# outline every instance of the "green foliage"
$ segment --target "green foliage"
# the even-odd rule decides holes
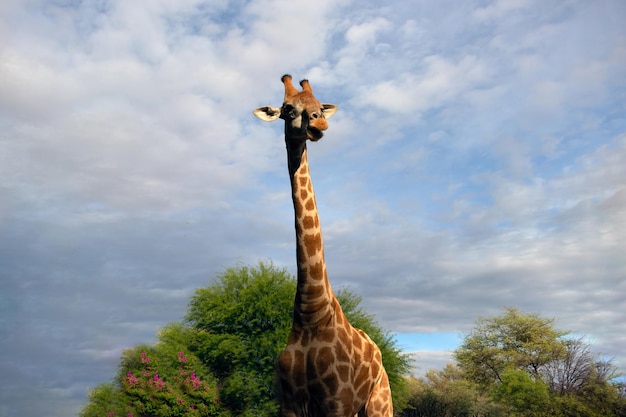
[[[472,332],[466,336],[462,344],[455,352],[455,357],[459,365],[470,379],[478,383],[486,389],[495,383],[502,382],[502,375],[504,371],[512,367],[526,371],[537,378],[543,366],[552,361],[557,360],[564,355],[565,348],[561,337],[568,333],[553,329],[553,319],[545,319],[535,314],[525,314],[514,308],[507,308],[502,316],[487,318],[479,318]]]
[[[494,386],[492,390],[492,394],[495,399],[501,403],[509,407],[512,411],[509,415],[539,416],[548,414],[541,414],[547,409],[549,402],[549,396],[547,386],[540,380],[533,380],[527,372],[514,368],[506,369],[502,374],[502,382]]]
[[[284,270],[277,269],[271,264],[260,263],[255,269],[245,266],[229,268],[216,277],[212,285],[197,290],[191,299],[186,319],[196,332],[196,338],[193,343],[194,349],[202,360],[221,381],[221,401],[237,415],[269,415],[277,413],[277,405],[274,399],[274,372],[275,360],[284,347],[291,324],[291,317],[296,281]]]

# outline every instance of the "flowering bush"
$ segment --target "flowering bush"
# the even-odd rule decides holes
[[[79,414],[83,417],[183,417],[212,417],[228,415],[219,402],[215,383],[208,375],[203,377],[197,372],[204,369],[199,360],[193,355],[188,356],[181,350],[175,356],[172,351],[163,353],[163,349],[141,346],[124,352],[117,384],[105,383],[98,386],[89,394],[90,402]]]
[[[177,353],[178,369],[176,373],[169,377],[160,375],[168,374],[167,366],[160,366],[159,359],[149,357],[145,351],[140,354],[141,368],[134,371],[130,371],[122,378],[121,385],[123,391],[129,399],[129,409],[133,411],[125,415],[126,417],[137,416],[157,416],[161,417],[195,416],[199,417],[222,415],[216,391],[198,377],[193,367],[198,362],[194,356],[191,360],[181,351]]]

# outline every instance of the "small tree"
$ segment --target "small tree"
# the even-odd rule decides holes
[[[565,348],[561,339],[567,332],[558,331],[553,326],[554,319],[546,319],[534,314],[525,314],[514,308],[506,308],[502,316],[487,318],[479,318],[474,328],[465,338],[461,345],[455,352],[455,357],[459,365],[469,379],[478,383],[485,389],[496,383],[502,382],[502,376],[504,371],[510,368],[515,368],[528,372],[536,381],[540,376],[541,371],[545,365],[555,360],[559,360],[564,354]]]

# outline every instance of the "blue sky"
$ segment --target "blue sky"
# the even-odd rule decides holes
[[[626,77],[626,4],[622,1],[576,1],[492,0],[460,2],[398,1],[386,6],[374,1],[327,0],[305,3],[282,0],[230,1],[7,1],[0,4],[0,345],[0,416],[67,416],[79,412],[89,388],[113,378],[121,350],[153,339],[159,328],[183,317],[189,296],[226,267],[266,259],[295,272],[293,217],[280,123],[264,124],[251,115],[254,107],[282,104],[281,74],[310,79],[317,98],[340,106],[323,140],[309,146],[309,159],[322,223],[329,274],[333,286],[349,288],[363,298],[363,306],[415,356],[415,373],[444,367],[462,334],[468,332],[477,318],[498,315],[506,305],[556,319],[556,326],[588,337],[597,353],[608,354],[625,372],[626,322]]]

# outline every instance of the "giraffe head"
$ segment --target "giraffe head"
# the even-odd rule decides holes
[[[321,104],[314,96],[308,80],[303,80],[299,83],[303,91],[298,91],[293,85],[291,75],[284,75],[281,79],[285,88],[285,92],[283,105],[279,108],[268,106],[260,107],[252,112],[255,116],[264,121],[273,121],[279,118],[285,120],[285,139],[304,140],[308,139],[316,141],[322,138],[324,130],[328,129],[328,124],[326,120],[332,116],[337,110],[337,106],[333,104]]]

